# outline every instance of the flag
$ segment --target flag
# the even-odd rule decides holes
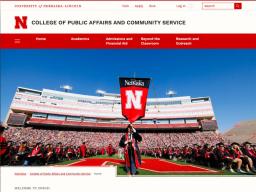
[[[131,123],[135,122],[137,120],[145,116],[145,112],[147,99],[149,85],[150,83],[150,79],[148,78],[127,78],[121,77],[120,79],[119,77],[120,89],[121,99],[122,115]]]

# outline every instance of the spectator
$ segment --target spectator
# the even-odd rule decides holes
[[[106,151],[107,151],[108,156],[112,156],[115,152],[114,153],[114,149],[112,145],[113,144],[109,144]]]
[[[72,146],[70,146],[67,148],[67,152],[66,156],[68,160],[72,160],[74,156],[74,151]]]
[[[223,170],[226,166],[227,167],[229,171],[233,173],[235,172],[232,167],[232,163],[236,164],[237,167],[235,168],[238,170],[236,171],[241,173],[241,169],[242,161],[241,159],[232,157],[232,155],[230,153],[228,148],[225,148],[224,143],[219,143],[217,146],[216,155],[218,159],[217,159],[219,163],[223,163]]]
[[[253,166],[253,162],[251,158],[246,155],[244,155],[240,148],[239,144],[235,142],[231,144],[231,154],[232,154],[234,158],[239,159],[241,159],[243,163],[243,165],[245,168],[246,172],[250,173],[251,171],[255,172],[255,170]],[[245,173],[241,170],[242,169],[238,170],[238,172],[243,173]]]
[[[3,137],[3,133],[5,129],[1,124],[0,127],[0,165],[3,165],[4,163],[5,158],[7,150],[7,144],[6,139],[7,138]]]
[[[43,152],[42,147],[43,147],[42,143],[37,143],[30,154],[27,156],[24,162],[25,167],[26,166],[30,165],[35,162],[38,161],[42,160],[43,154]]]
[[[251,146],[251,143],[249,142],[245,142],[243,145],[243,146],[242,150],[244,154],[252,159],[254,168],[256,167],[256,153]]]
[[[45,165],[49,165],[48,164],[51,159],[51,157],[52,159],[54,155],[53,146],[51,144],[47,144],[49,145],[46,145],[45,152],[46,153],[45,156],[45,162],[46,160]]]
[[[55,150],[56,155],[58,160],[62,160],[64,156],[64,154],[63,147],[61,142],[59,142],[56,147]]]
[[[81,155],[82,158],[85,158],[86,156],[87,147],[86,146],[84,141],[80,147]]]
[[[26,156],[30,151],[27,145],[27,143],[28,142],[24,141],[20,144],[17,155],[15,156],[15,160],[18,161],[23,162],[23,160],[24,160]]]

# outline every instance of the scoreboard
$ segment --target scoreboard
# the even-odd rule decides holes
[[[17,126],[24,126],[27,118],[27,115],[23,113],[11,113],[8,119],[7,123],[8,125]]]

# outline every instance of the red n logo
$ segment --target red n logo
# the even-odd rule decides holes
[[[27,16],[21,16],[23,17],[15,16],[15,29],[21,29],[19,28],[27,29]]]

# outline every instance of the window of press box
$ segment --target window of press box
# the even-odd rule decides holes
[[[49,114],[48,117],[48,119],[53,120],[65,120],[65,117],[67,116],[59,115]]]
[[[155,121],[157,125],[158,124],[169,124],[169,120],[163,120],[165,119],[161,120],[157,120]]]
[[[47,118],[47,114],[41,113],[33,113],[32,116],[32,118],[42,118],[46,119]]]
[[[145,124],[154,124],[154,121],[152,120],[142,120],[142,123]]]
[[[84,121],[87,122],[96,122],[98,120],[95,118],[84,118]]]
[[[186,119],[186,123],[197,123],[197,119],[192,118],[190,119]]]
[[[152,102],[148,102],[147,105],[177,105],[182,104],[181,100],[177,100],[179,101],[166,101],[158,102],[160,101]]]
[[[63,97],[55,96],[50,96],[50,99],[63,100]]]
[[[82,118],[81,120],[81,117],[73,116],[67,116],[67,119],[65,120],[70,121],[74,121],[81,122]]]
[[[40,91],[30,90],[22,88],[18,88],[18,92],[21,93],[23,93],[33,95],[40,96],[41,94],[41,92]]]
[[[185,122],[185,120],[183,119],[171,119],[170,122],[170,124],[184,124]]]

